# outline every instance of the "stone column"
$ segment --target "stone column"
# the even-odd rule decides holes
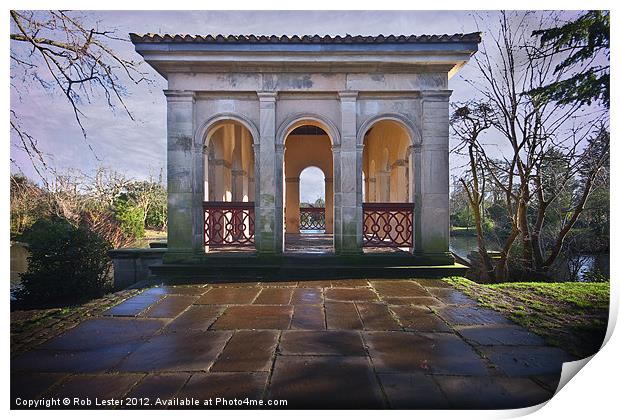
[[[432,258],[434,262],[443,262],[448,263],[454,260],[449,253],[449,99],[451,91],[432,91],[422,92],[421,99],[422,123],[422,143],[420,151],[414,150],[415,158],[414,166],[419,167],[415,175],[416,189],[416,233],[415,250],[416,254],[422,253],[426,257]]]
[[[264,255],[281,254],[283,247],[283,238],[282,233],[283,229],[282,206],[283,185],[282,178],[282,163],[283,147],[277,151],[275,142],[276,126],[275,120],[276,92],[258,92],[260,123],[259,132],[260,138],[258,150],[258,192],[256,206],[255,235],[257,253]]]
[[[339,187],[339,199],[336,203],[336,210],[337,228],[335,235],[340,238],[335,241],[336,253],[345,255],[350,254],[360,254],[362,250],[362,159],[363,144],[358,147],[356,138],[357,130],[356,116],[357,112],[356,102],[357,98],[357,92],[339,92],[341,108],[341,142],[339,154],[339,162],[334,161],[336,168],[335,179]]]
[[[231,180],[232,202],[242,202],[245,194],[247,192],[244,187],[245,179],[247,175],[243,167],[243,155],[242,148],[243,140],[241,134],[241,126],[234,126],[233,135],[233,146],[231,166]]]
[[[285,179],[286,183],[286,208],[285,213],[286,233],[299,233],[300,227],[300,196],[299,185],[300,177],[288,177]]]
[[[376,185],[377,191],[377,201],[385,203],[390,202],[390,178],[391,172],[387,170],[377,170],[377,175],[376,179],[377,179]]]
[[[194,123],[195,101],[194,92],[188,91],[165,91],[167,102],[167,178],[168,200],[168,246],[164,261],[169,262],[185,261],[192,258],[195,253],[204,253],[203,242],[203,232],[204,224],[202,204],[204,196],[204,178],[203,144],[202,139],[194,139]]]
[[[407,187],[408,189],[407,180],[407,163],[404,159],[400,159],[392,164],[392,169],[390,175],[390,202],[402,203],[407,202]]]
[[[377,202],[376,195],[376,178],[372,177],[367,180],[368,182],[368,188],[366,202]]]
[[[255,180],[255,168],[254,163],[255,161],[254,158],[249,161],[248,178],[248,202],[254,202],[255,200],[256,187]],[[255,155],[257,153],[251,152]],[[253,150],[254,148],[253,144],[252,146]]]
[[[333,205],[333,178],[326,177],[324,180],[325,182],[325,233],[330,234],[334,232],[333,226],[334,222]]]

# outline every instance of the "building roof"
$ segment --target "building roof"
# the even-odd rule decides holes
[[[480,32],[464,34],[422,35],[379,35],[375,36],[353,35],[348,34],[344,36],[316,35],[289,36],[285,35],[221,35],[157,34],[149,33],[141,35],[130,32],[130,38],[133,43],[201,43],[224,44],[356,44],[407,43],[478,43],[482,40]]]
[[[390,73],[399,72],[418,73],[429,72],[440,73],[447,72],[450,76],[466,63],[477,50],[482,37],[479,32],[465,34],[441,35],[379,35],[375,36],[349,35],[341,36],[299,35],[213,35],[129,34],[137,52],[157,71],[165,77],[172,73],[267,73],[271,72],[362,73]]]

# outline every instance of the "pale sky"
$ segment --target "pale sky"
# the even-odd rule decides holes
[[[22,116],[22,124],[37,140],[39,147],[57,169],[75,168],[90,174],[99,166],[110,167],[131,177],[147,178],[151,174],[156,176],[166,163],[166,105],[162,90],[166,88],[166,81],[145,64],[143,69],[149,72],[153,84],[128,85],[127,105],[136,118],[134,122],[121,110],[111,111],[101,97],[83,106],[83,122],[95,152],[91,152],[81,135],[69,105],[59,92],[47,92],[31,81],[17,81],[23,94],[19,97],[12,92],[11,107]],[[294,35],[315,34],[324,35],[433,34],[473,32],[477,29],[471,13],[462,11],[352,11],[348,12],[326,11],[265,11],[155,12],[97,11],[84,13],[89,19],[100,21],[100,26],[117,29],[117,35],[126,36],[130,32],[142,33],[239,34],[281,34]],[[450,87],[453,91],[452,100],[461,101],[472,97],[476,92],[461,78],[473,72],[473,66],[469,65],[450,81]],[[23,152],[12,145],[11,157],[28,177],[36,178],[28,159]],[[132,44],[118,42],[113,45],[120,55],[138,60],[142,58],[134,51]],[[314,181],[315,188],[303,188],[301,201],[314,200],[323,188]],[[305,178],[322,180],[322,175],[315,172]],[[453,159],[450,164],[453,168],[460,164]],[[18,168],[12,164],[12,172]]]

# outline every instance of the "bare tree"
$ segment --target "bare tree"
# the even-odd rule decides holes
[[[505,240],[493,274],[498,282],[506,278],[506,261],[517,238],[523,246],[521,258],[524,271],[534,275],[544,275],[555,260],[561,250],[564,239],[580,215],[599,170],[608,157],[609,145],[600,129],[607,119],[607,113],[575,104],[559,107],[532,94],[538,88],[565,76],[563,72],[558,72],[554,64],[562,57],[555,54],[540,55],[531,33],[555,22],[554,15],[528,12],[500,12],[499,17],[499,29],[485,33],[486,39],[474,62],[480,77],[476,80],[468,80],[481,97],[477,105],[468,104],[458,108],[453,117],[453,127],[470,159],[472,206],[474,210],[480,206],[480,179],[486,179],[504,193],[504,206],[512,223],[512,230]],[[576,179],[582,186],[571,199],[569,208],[563,209],[565,216],[560,229],[546,245],[541,237],[550,205],[569,189],[571,181]],[[548,169],[553,166],[557,169],[566,168],[551,177]],[[496,145],[490,145],[485,139],[492,138]],[[487,251],[478,244],[481,255]],[[481,114],[481,107],[489,111]],[[484,232],[477,233],[484,238]]]
[[[66,99],[82,132],[83,137],[91,151],[95,152],[87,139],[87,133],[82,121],[84,104],[91,101],[94,96],[103,95],[109,107],[113,109],[120,106],[129,117],[134,119],[124,100],[127,91],[125,83],[137,84],[148,80],[140,69],[139,63],[122,57],[114,51],[110,44],[116,42],[128,42],[127,38],[118,36],[113,30],[100,28],[99,21],[89,25],[86,18],[77,12],[57,11],[10,11],[11,23],[11,89],[19,95],[23,87],[33,81],[42,89],[61,92]],[[38,146],[35,138],[27,132],[19,115],[11,108],[11,129],[17,140],[17,145],[27,153],[38,174],[42,176],[41,171],[47,169],[46,159]]]
[[[95,202],[104,207],[112,207],[115,201],[121,193],[125,192],[132,181],[123,174],[108,168],[99,167],[93,176],[89,178],[88,187],[88,194],[95,199]]]
[[[479,136],[494,125],[492,109],[486,104],[471,102],[465,105],[459,103],[451,116],[451,123],[454,133],[460,141],[456,151],[460,152],[464,150],[469,158],[469,169],[458,179],[466,193],[468,202],[472,212],[477,235],[478,251],[480,256],[482,267],[481,275],[484,282],[494,282],[496,278],[493,265],[487,249],[487,241],[483,226],[485,190],[487,179],[484,162],[482,158],[483,154],[480,149]],[[505,264],[506,255],[502,254],[502,260],[499,264]]]

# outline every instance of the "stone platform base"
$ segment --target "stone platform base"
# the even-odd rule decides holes
[[[206,255],[193,261],[164,262],[150,266],[151,272],[156,278],[168,281],[177,279],[185,281],[192,280],[200,281],[241,280],[267,281],[272,280],[343,279],[350,278],[413,278],[418,277],[437,278],[455,275],[464,275],[467,270],[466,266],[455,263],[450,255],[435,256],[397,255],[355,255],[351,256],[299,254],[268,257],[249,253]]]

